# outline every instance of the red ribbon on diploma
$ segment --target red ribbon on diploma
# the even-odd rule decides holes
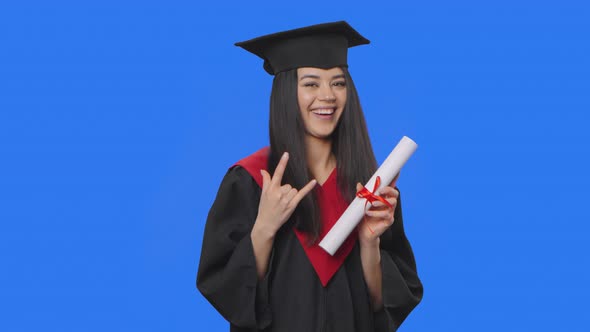
[[[357,197],[366,199],[365,207],[366,209],[366,205],[370,202],[371,204],[377,201],[381,202],[387,206],[391,208],[393,208],[393,207],[386,199],[381,196],[375,194],[376,191],[379,187],[381,181],[379,176],[377,176],[376,179],[373,191],[369,191],[366,187],[364,187],[356,193]],[[371,232],[371,233],[375,233],[374,232],[367,224],[367,226]]]

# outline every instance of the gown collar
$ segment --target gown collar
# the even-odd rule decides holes
[[[356,229],[347,238],[336,253],[332,256],[325,251],[318,245],[319,241],[310,244],[309,238],[307,234],[292,227],[307,256],[323,286],[326,287],[330,280],[338,270],[352,250],[356,242],[358,237]],[[349,203],[338,189],[337,182],[337,171],[335,168],[323,184],[315,189],[320,211],[320,218],[322,225],[320,235],[320,240],[326,235],[349,205]],[[237,162],[234,166],[241,166],[251,175],[258,185],[262,188],[262,177],[260,170],[267,169],[268,158],[270,149],[266,147],[259,150],[253,154]]]

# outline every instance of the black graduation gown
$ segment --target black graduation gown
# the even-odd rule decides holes
[[[395,222],[380,238],[381,253],[383,309],[377,312],[373,312],[362,270],[358,241],[345,261],[325,287],[321,283],[294,231],[291,223],[287,222],[276,235],[267,273],[263,280],[258,280],[250,232],[257,216],[261,188],[244,168],[235,165],[224,177],[206,223],[197,280],[197,288],[229,323],[231,332],[277,331],[312,332],[395,331],[411,311],[421,301],[423,289],[417,274],[413,253],[404,232],[400,199],[395,212]]]

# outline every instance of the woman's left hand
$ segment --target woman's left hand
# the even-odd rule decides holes
[[[390,186],[386,186],[378,190],[376,194],[382,197],[391,204],[392,208],[379,201],[375,201],[372,205],[366,212],[363,220],[357,227],[359,239],[361,245],[378,245],[379,241],[379,236],[385,232],[394,222],[394,212],[397,204],[397,200],[399,196],[399,192],[393,187],[395,181]],[[357,182],[357,192],[363,188],[361,184]]]

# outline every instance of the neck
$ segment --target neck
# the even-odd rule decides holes
[[[309,169],[313,177],[317,179],[321,184],[327,178],[336,165],[336,161],[335,157],[332,153],[332,143],[331,139],[321,139],[309,136],[306,136],[305,140],[306,148],[306,157]]]

